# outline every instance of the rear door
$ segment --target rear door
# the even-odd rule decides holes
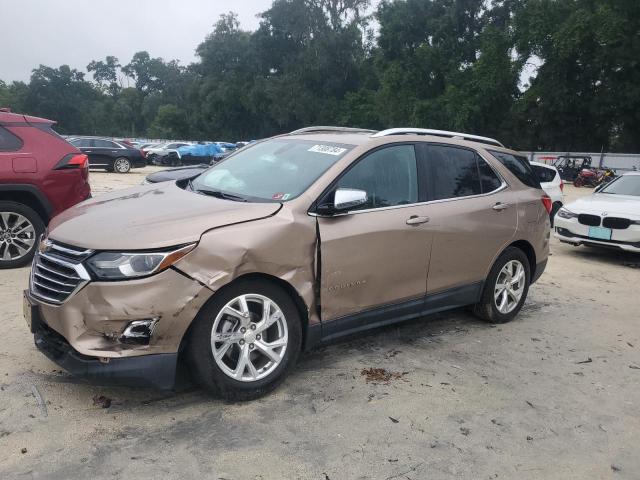
[[[93,155],[95,156],[97,165],[104,166],[112,169],[114,160],[120,156],[126,156],[126,150],[121,147],[116,143],[112,141],[103,139],[93,139]]]
[[[443,292],[455,293],[458,288],[462,293],[478,291],[497,255],[512,239],[517,227],[517,198],[497,172],[473,150],[462,147],[440,144],[420,144],[421,160],[425,162],[425,171],[429,201],[427,215],[431,218],[428,226],[433,238],[427,286],[427,295]]]
[[[414,144],[398,144],[381,148],[360,159],[339,178],[334,188],[347,188],[367,191],[368,202],[347,213],[332,217],[318,217],[321,246],[321,306],[323,322],[383,306],[400,305],[407,312],[421,309],[426,288],[427,266],[432,236],[428,229],[428,210],[422,201],[424,193],[419,189],[419,170]],[[360,326],[377,322],[372,318],[363,318]]]

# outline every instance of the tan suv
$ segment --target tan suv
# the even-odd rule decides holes
[[[25,292],[25,314],[39,349],[70,372],[95,380],[173,388],[179,364],[208,390],[230,399],[250,399],[270,391],[286,377],[303,349],[352,333],[457,307],[471,306],[478,316],[495,324],[511,320],[523,306],[530,284],[540,276],[547,262],[550,200],[545,196],[526,158],[488,138],[436,130],[394,129],[379,132],[333,127],[312,127],[251,144],[193,179],[148,185],[102,195],[71,208],[53,220],[33,262],[29,290]]]

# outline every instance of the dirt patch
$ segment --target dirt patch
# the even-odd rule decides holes
[[[410,372],[395,372],[389,371],[383,368],[372,368],[366,368],[361,370],[360,374],[365,377],[366,383],[383,384],[387,384],[393,380],[400,380]]]

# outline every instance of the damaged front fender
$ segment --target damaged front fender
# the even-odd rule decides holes
[[[187,256],[175,264],[176,268],[215,291],[247,274],[263,274],[277,278],[289,284],[304,302],[310,324],[320,323],[317,314],[314,287],[315,281],[316,235],[315,219],[307,215],[287,208],[286,204],[275,216],[210,230],[202,236],[197,248]]]

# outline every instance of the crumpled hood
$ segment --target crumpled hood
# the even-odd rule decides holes
[[[575,213],[587,213],[601,215],[605,212],[610,216],[623,215],[628,218],[640,218],[640,197],[625,195],[596,193],[581,198],[567,205],[566,208]]]
[[[281,208],[281,203],[249,203],[226,200],[198,194],[181,189],[173,181],[159,184],[146,185],[109,193],[83,202],[65,211],[53,219],[49,225],[49,238],[74,246],[104,250],[138,250],[167,247],[197,241],[205,231],[218,227],[255,220],[273,215]]]

